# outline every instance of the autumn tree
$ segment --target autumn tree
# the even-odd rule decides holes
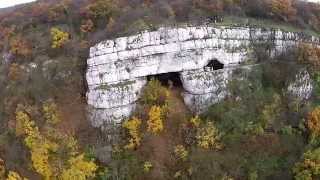
[[[40,133],[38,127],[36,127],[35,123],[30,118],[27,114],[19,110],[16,114],[16,134],[19,135],[24,135],[25,137],[24,141],[27,147],[30,149],[31,153],[31,158],[33,166],[37,172],[43,176],[44,178],[49,180],[53,175],[53,171],[51,166],[49,162],[49,152],[56,152],[57,150],[57,144],[49,141],[44,138]]]
[[[60,122],[59,114],[57,105],[51,100],[49,100],[44,103],[42,107],[45,119],[46,119],[47,123],[54,125],[58,123],[59,122]]]
[[[208,122],[204,124],[197,130],[197,134],[196,137],[198,146],[205,149],[211,149],[209,148],[216,149],[221,149],[222,147],[221,143],[220,142],[220,135],[217,128],[216,128],[212,122]]]
[[[141,125],[141,120],[135,117],[133,117],[133,118],[124,122],[122,126],[126,129],[127,129],[130,137],[129,142],[125,147],[127,149],[133,149],[139,146],[140,145],[141,137],[139,130]]]
[[[53,48],[60,48],[64,46],[70,39],[70,37],[69,33],[63,31],[59,29],[54,27],[55,28],[51,28],[52,45],[50,46]]]
[[[320,177],[320,148],[316,148],[315,150],[310,150],[303,154],[302,160],[300,162],[296,163],[293,169],[294,177],[297,180],[310,180],[319,179]]]
[[[0,158],[0,179],[3,180],[28,180],[27,178],[21,177],[18,173],[14,171],[9,171],[7,174],[7,178],[6,176],[6,172],[5,165],[4,161]]]
[[[61,133],[54,128],[54,124],[51,122],[60,122],[52,119],[60,116],[52,115],[52,113],[56,113],[55,106],[49,103],[44,105],[44,115],[49,124],[45,124],[46,133],[41,133],[39,128],[26,112],[24,112],[25,107],[19,106],[16,113],[16,135],[24,137],[24,143],[29,148],[31,156],[32,165],[36,172],[42,175],[43,179],[48,180],[60,179],[63,180],[78,179],[83,180],[94,177],[97,166],[93,161],[84,157],[84,154],[79,152],[77,142],[74,138]]]
[[[5,179],[5,174],[6,172],[4,162],[0,157],[0,179]]]
[[[311,141],[312,140],[316,138],[320,137],[320,107],[315,108],[312,112],[311,111],[308,115],[306,124],[310,132]]]
[[[293,6],[293,1],[291,0],[271,0],[270,4],[271,8],[271,11],[272,15],[282,20],[287,21],[291,21],[295,19],[296,17],[296,10]]]
[[[141,97],[142,103],[149,105],[162,105],[166,104],[166,101],[170,94],[167,88],[161,85],[160,81],[153,79],[151,81],[150,80],[144,90],[142,98]]]
[[[48,10],[48,19],[51,21],[56,21],[64,19],[68,14],[69,7],[72,1],[68,0],[63,0],[58,3],[56,3],[50,6]]]
[[[147,130],[152,133],[154,134],[158,134],[162,131],[164,127],[163,122],[163,109],[159,106],[153,105],[155,106],[152,106],[149,112],[149,118],[147,122]]]
[[[92,1],[86,8],[89,16],[95,19],[103,19],[107,20],[114,14],[117,9],[117,2],[113,0],[95,0],[97,1]]]
[[[8,176],[6,180],[29,180],[27,178],[21,177],[18,173],[13,171],[9,171]]]
[[[183,145],[178,145],[174,147],[174,154],[178,160],[182,160],[183,161],[187,160],[187,158],[189,154],[189,153]]]
[[[8,77],[10,80],[15,81],[19,80],[20,79],[22,74],[22,70],[18,64],[16,63],[12,63],[9,68]]]
[[[320,69],[320,48],[309,44],[301,43],[298,47],[298,61],[301,63],[310,64],[313,68],[318,69]]]
[[[152,168],[153,166],[151,162],[150,161],[146,161],[145,163],[144,161],[143,168],[144,172],[149,172]]]
[[[191,125],[195,127],[199,127],[199,126],[201,122],[201,118],[200,120],[199,116],[194,116],[196,117],[192,117],[190,120]]]
[[[28,42],[20,35],[17,36],[10,40],[10,52],[15,55],[18,56],[25,57],[29,57],[31,55],[32,51]]]
[[[97,169],[97,167],[93,162],[87,161],[83,154],[82,154],[72,157],[68,160],[69,166],[69,168],[63,170],[62,172],[61,179],[64,180],[70,180],[74,179],[81,180],[86,180],[90,178],[95,177],[95,172]]]

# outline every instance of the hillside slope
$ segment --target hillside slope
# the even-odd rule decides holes
[[[317,170],[319,166],[320,103],[320,50],[317,44],[320,30],[320,5],[294,0],[132,0],[39,0],[33,3],[0,10],[0,179],[57,179],[212,179],[316,179],[320,176]],[[89,94],[100,88],[107,94],[107,89],[116,88],[102,100],[108,106],[134,102],[135,106],[117,126],[109,125],[103,128],[96,128],[90,119],[91,104],[102,103]],[[139,88],[139,97],[135,92],[118,94],[119,87],[100,86],[95,90],[90,81],[98,79],[108,82],[130,80],[129,76],[133,78],[144,78],[144,88]],[[143,40],[143,35],[158,32],[160,47],[141,51],[139,43],[131,43],[120,46],[109,47],[105,42],[117,42],[122,39]],[[196,98],[218,87],[221,82],[219,78],[229,66],[241,63],[223,85],[223,100],[215,101],[216,97],[206,99]],[[91,63],[96,64],[106,60],[112,68],[106,67],[98,68],[92,79],[87,75],[93,68]],[[214,29],[218,33],[209,33],[207,37],[198,37],[201,28]],[[178,28],[187,32],[185,41],[178,41],[183,36],[171,36]],[[118,60],[130,59],[132,74]],[[177,66],[172,61],[184,61]],[[143,71],[132,71],[141,66]],[[104,119],[98,118],[96,122],[102,123]],[[276,39],[278,33],[283,34],[281,38]],[[256,32],[262,36],[252,37]],[[164,47],[178,42],[176,46]],[[206,103],[204,108],[200,107],[202,102]],[[289,47],[282,44],[295,44]],[[236,29],[241,31],[229,33]],[[180,70],[173,69],[181,66]],[[129,83],[122,86],[129,87]],[[159,49],[165,50],[157,53]]]

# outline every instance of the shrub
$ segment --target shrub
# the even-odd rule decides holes
[[[198,129],[196,137],[198,146],[202,148],[207,149],[211,148],[214,149],[218,149],[218,150],[222,148],[222,146],[220,142],[220,137],[219,133],[217,129],[212,122],[207,122],[207,123],[202,126],[202,127]]]
[[[294,178],[297,180],[308,180],[319,179],[320,177],[320,148],[316,148],[318,149],[307,151],[303,156],[302,161],[299,162],[295,164],[295,167],[293,168]]]
[[[167,102],[166,101],[170,94],[167,88],[163,87],[160,82],[160,81],[152,79],[151,82],[150,80],[144,90],[143,95],[141,98],[142,103],[148,105],[163,105]]]
[[[22,35],[18,35],[18,36],[13,38],[10,42],[10,52],[15,55],[18,56],[24,57],[29,57],[31,55],[32,51],[28,43],[25,39],[20,36]]]
[[[320,135],[320,107],[315,108],[312,112],[310,112],[307,119],[307,123],[306,124],[310,132],[311,140],[315,140],[314,139],[319,137]]]
[[[273,15],[282,20],[287,21],[291,21],[295,19],[297,11],[296,10],[293,6],[293,1],[291,0],[271,0],[271,11],[272,15]]]
[[[5,171],[4,161],[0,158],[0,179],[4,179],[5,175],[6,171],[5,173],[6,169]]]
[[[63,170],[61,177],[62,180],[69,180],[73,179],[84,180],[92,178],[95,176],[95,171],[97,170],[97,166],[92,162],[86,160],[83,153],[79,155],[74,157],[71,157],[68,161],[70,168],[66,169]]]
[[[13,171],[9,171],[8,175],[7,180],[29,180],[26,178],[21,177],[18,173]]]
[[[12,63],[10,66],[8,74],[8,78],[13,81],[16,81],[20,79],[22,75],[22,70],[18,64],[16,63]]]
[[[158,134],[162,131],[164,127],[163,122],[163,116],[162,118],[163,113],[163,109],[159,106],[152,106],[149,112],[149,118],[147,122],[147,130],[150,132],[154,134]]]
[[[42,108],[44,113],[44,116],[47,122],[48,123],[54,125],[58,123],[59,122],[60,122],[59,114],[57,105],[52,101],[48,101],[44,103]]]
[[[87,11],[89,16],[93,17],[95,19],[101,18],[106,20],[113,15],[117,8],[116,3],[117,5],[116,1],[112,0],[97,0],[95,1],[94,1],[86,7]]]
[[[53,48],[60,48],[68,42],[70,38],[69,35],[69,33],[61,31],[60,29],[53,27],[55,28],[51,28],[52,45],[50,46]]]
[[[279,115],[281,112],[281,99],[280,95],[279,95],[275,93],[272,98],[273,101],[269,104],[264,105],[260,115],[261,123],[263,128],[267,128],[268,126],[273,124],[276,120],[276,119]]]
[[[145,172],[149,172],[153,166],[151,162],[147,161],[146,161],[143,166],[144,173]]]
[[[199,127],[200,123],[201,123],[201,119],[198,117],[200,116],[196,116],[190,119],[190,123],[195,127]]]
[[[67,20],[70,7],[72,3],[72,0],[60,0],[60,1],[53,4],[48,8],[48,20],[50,21],[54,21],[58,22],[63,23]]]
[[[187,160],[187,159],[189,153],[183,145],[178,145],[174,147],[174,154],[178,160],[182,160],[183,161]]]
[[[127,129],[130,136],[129,142],[130,143],[125,146],[126,149],[133,149],[139,146],[140,144],[141,139],[139,131],[139,129],[141,125],[141,120],[135,117],[134,117],[130,120],[128,120],[124,122],[122,126]]]
[[[309,44],[305,44],[303,43],[299,45],[298,50],[298,61],[301,63],[309,64],[313,67],[317,69],[319,69],[320,67],[320,48],[314,46]]]
[[[91,160],[87,160],[82,153],[79,153],[77,143],[73,138],[60,133],[54,129],[48,128],[45,135],[41,133],[39,129],[29,115],[22,110],[23,106],[18,106],[16,114],[16,136],[24,136],[24,143],[30,150],[32,165],[36,172],[42,175],[43,179],[47,180],[56,179],[68,180],[73,179],[77,179],[84,180],[95,176],[95,172],[97,168],[96,164]]]

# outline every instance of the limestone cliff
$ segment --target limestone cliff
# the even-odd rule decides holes
[[[128,117],[134,108],[143,87],[146,84],[148,76],[172,72],[179,72],[183,87],[185,91],[184,96],[185,103],[195,112],[200,112],[205,109],[210,105],[224,98],[227,94],[226,85],[231,76],[234,69],[238,68],[241,63],[251,58],[253,54],[252,48],[253,44],[260,43],[269,43],[272,48],[268,51],[271,55],[275,55],[279,54],[288,48],[296,46],[300,42],[304,42],[318,44],[320,40],[314,37],[307,37],[300,33],[285,32],[277,30],[243,27],[221,27],[200,26],[196,27],[161,28],[156,31],[150,32],[143,32],[139,34],[127,37],[122,37],[112,40],[107,40],[97,44],[90,49],[90,56],[87,61],[88,67],[86,77],[89,89],[87,93],[87,97],[88,103],[91,107],[90,114],[93,124],[98,127],[103,125],[104,123],[119,122],[124,118]],[[297,90],[296,86],[304,83],[298,81],[287,89],[296,96],[303,96],[313,89],[307,85],[303,85],[308,92]],[[215,65],[208,66],[214,59],[223,65],[223,69],[216,70]]]

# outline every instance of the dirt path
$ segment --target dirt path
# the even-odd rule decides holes
[[[156,136],[152,135],[146,138],[145,142],[143,144],[141,155],[146,156],[153,166],[152,170],[149,175],[148,179],[168,179],[168,174],[165,174],[165,172],[170,172],[170,167],[174,166],[175,162],[173,155],[173,151],[175,146],[183,143],[182,137],[180,135],[179,130],[182,123],[188,119],[189,114],[189,110],[185,105],[182,97],[181,96],[181,89],[170,89],[171,96],[169,104],[169,110],[167,119],[164,122],[164,131],[160,134]]]

